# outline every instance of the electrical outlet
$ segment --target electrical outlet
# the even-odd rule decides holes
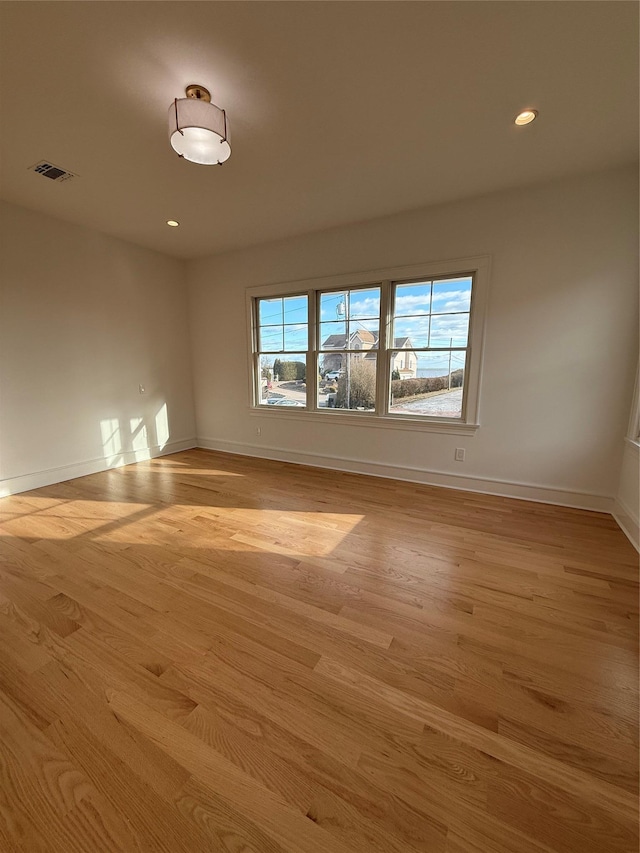
[[[456,448],[455,451],[455,461],[457,461],[461,462],[465,461],[465,449],[463,448]]]

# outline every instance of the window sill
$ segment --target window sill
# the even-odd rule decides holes
[[[296,421],[301,418],[305,422],[326,424],[330,423],[348,426],[370,427],[397,430],[439,433],[444,434],[467,435],[474,434],[481,425],[449,421],[430,419],[428,421],[392,415],[384,416],[344,412],[333,409],[325,412],[319,411],[310,411],[298,409],[294,411],[278,411],[275,407],[264,406],[262,407],[250,407],[249,412],[251,416],[261,416]]]

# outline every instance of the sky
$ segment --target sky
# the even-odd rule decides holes
[[[413,347],[427,347],[445,350],[440,352],[418,353],[418,370],[448,369],[450,347],[465,347],[467,343],[472,279],[468,276],[395,285],[395,306],[393,324],[393,338],[409,337]],[[307,295],[259,300],[260,352],[286,352],[292,354],[301,354],[307,349],[308,331],[308,316]],[[326,340],[330,335],[352,333],[359,329],[379,333],[380,287],[371,287],[363,289],[320,293],[320,342]],[[452,369],[463,366],[465,360],[463,352],[451,352]]]

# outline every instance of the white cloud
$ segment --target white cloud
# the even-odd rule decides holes
[[[470,291],[456,290],[449,290],[440,292],[433,292],[432,309],[435,312],[447,312],[468,311],[470,307]],[[396,300],[396,313],[404,315],[411,314],[429,314],[429,295],[408,295],[406,296],[398,296]]]
[[[457,300],[451,300],[446,302],[444,306],[438,308],[439,311],[452,312],[468,312],[470,308],[470,300],[462,298]]]
[[[355,301],[352,300],[350,306],[350,314],[351,318],[358,317],[378,317],[380,310],[380,298],[366,298]]]
[[[396,300],[396,312],[404,314],[410,313],[415,310],[417,314],[419,308],[421,313],[428,313],[429,309],[429,295],[427,294],[423,296],[398,296]]]
[[[379,328],[379,322],[377,319],[369,320],[363,320],[351,321],[350,327],[351,333],[355,332],[359,330],[366,330],[372,332],[378,332]]]
[[[433,302],[452,301],[458,302],[463,301],[468,305],[470,301],[471,290],[448,290],[446,291],[434,291],[433,298]]]

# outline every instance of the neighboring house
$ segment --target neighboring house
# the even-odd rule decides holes
[[[401,350],[394,355],[392,359],[391,366],[392,371],[398,371],[401,379],[415,378],[417,374],[417,358],[416,354],[411,348],[411,340],[407,337],[394,339],[394,347]]]
[[[377,344],[378,334],[365,330],[357,330],[352,332],[347,343],[347,335],[334,334],[329,336],[322,344],[322,350],[338,350],[334,353],[326,351],[323,355],[323,369],[325,372],[332,371],[339,371],[343,369],[343,352],[345,349],[354,350],[369,350]]]
[[[375,359],[377,350],[372,352],[378,341],[378,334],[367,330],[358,330],[350,334],[347,344],[347,335],[331,335],[322,343],[323,355],[323,368],[325,372],[342,370],[344,350],[363,350],[362,356],[366,359]],[[410,337],[394,338],[394,348],[402,350],[394,355],[392,359],[392,371],[398,371],[402,379],[415,377],[417,373],[417,357],[412,348]],[[325,352],[328,350],[336,350],[336,352]],[[356,352],[355,357],[359,356]]]

